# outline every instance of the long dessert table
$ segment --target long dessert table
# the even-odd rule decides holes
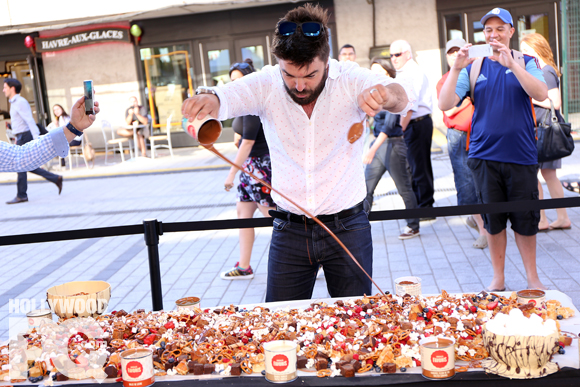
[[[565,354],[557,354],[553,355],[553,361],[559,364],[560,370],[554,374],[535,379],[510,379],[487,373],[480,369],[471,369],[467,372],[457,373],[452,379],[444,381],[425,379],[421,374],[421,367],[409,367],[405,373],[399,370],[394,374],[379,373],[372,371],[357,375],[352,378],[338,377],[317,377],[315,372],[306,372],[298,369],[298,378],[287,385],[292,386],[381,386],[402,385],[409,386],[418,385],[425,386],[432,383],[461,384],[471,387],[478,386],[488,386],[492,383],[493,387],[506,386],[580,386],[580,359],[579,340],[573,340],[572,344],[567,347]],[[196,376],[190,375],[156,376],[155,385],[171,387],[208,386],[216,387],[227,386],[264,386],[272,384],[259,374],[255,373],[251,375],[237,376],[207,375]],[[550,290],[546,292],[546,300],[557,300],[565,307],[571,308],[574,312],[574,316],[563,320],[559,320],[561,331],[577,335],[580,331],[580,314],[570,298],[560,291]],[[331,305],[338,299],[317,299],[286,302],[240,305],[240,308],[251,310],[256,307],[266,307],[271,310],[286,309],[306,308],[314,302],[324,302]],[[79,386],[89,384],[99,384],[96,380],[87,379],[78,381],[54,382],[54,386]],[[114,379],[105,379],[104,383],[119,387],[123,384]],[[512,292],[502,292],[497,294],[509,297]],[[33,385],[29,381],[17,385]],[[0,386],[10,384],[6,382],[0,382]],[[203,299],[200,306],[203,308]]]

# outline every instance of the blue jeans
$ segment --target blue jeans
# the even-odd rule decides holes
[[[372,283],[334,239],[319,224],[309,225],[292,222],[286,219],[275,218],[269,254],[266,302],[307,299],[311,298],[319,265],[323,267],[330,297],[343,297],[369,295],[372,290]],[[366,211],[362,211],[357,214],[325,224],[342,242],[350,251],[367,273],[372,276],[372,256],[373,250],[370,225]]]
[[[447,129],[448,153],[452,166],[457,194],[457,205],[469,205],[478,203],[473,175],[471,169],[467,166],[468,154],[466,147],[467,133],[451,128]]]
[[[403,137],[388,137],[378,149],[372,161],[365,169],[365,176],[367,191],[367,200],[372,207],[373,195],[377,185],[384,173],[388,171],[393,179],[397,189],[405,204],[405,209],[413,209],[417,208],[417,200],[412,188],[411,177],[407,165],[407,147]],[[414,219],[406,219],[408,227],[414,230],[419,230],[419,218]]]

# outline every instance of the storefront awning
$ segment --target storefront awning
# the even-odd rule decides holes
[[[192,0],[175,5],[167,6],[152,9],[106,15],[102,15],[94,17],[79,18],[64,20],[40,22],[36,23],[6,26],[0,26],[0,35],[19,33],[26,34],[45,30],[60,29],[93,24],[114,22],[121,21],[132,21],[164,17],[178,16],[228,10],[239,8],[246,8],[270,5],[280,3],[295,3],[301,0]]]

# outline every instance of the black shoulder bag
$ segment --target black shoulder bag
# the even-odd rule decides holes
[[[554,160],[569,156],[574,151],[574,141],[571,135],[571,123],[559,122],[555,112],[553,103],[550,99],[551,111],[545,114],[544,122],[538,124],[536,130],[537,140],[538,162],[545,162]]]

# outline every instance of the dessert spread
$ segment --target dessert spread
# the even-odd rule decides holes
[[[470,367],[481,367],[481,362],[490,355],[482,337],[483,325],[497,315],[519,309],[523,316],[537,315],[542,320],[552,319],[557,327],[559,319],[572,316],[574,312],[571,308],[563,308],[557,300],[546,301],[547,309],[537,309],[532,303],[518,304],[516,292],[507,298],[494,293],[464,294],[453,296],[444,291],[441,295],[430,297],[398,296],[389,294],[334,301],[334,303],[312,302],[308,307],[271,310],[265,305],[247,309],[235,307],[180,309],[176,311],[147,312],[141,309],[129,314],[123,310],[89,319],[102,328],[101,338],[92,339],[82,334],[72,334],[68,341],[68,355],[72,361],[66,371],[79,379],[94,377],[93,371],[84,367],[89,352],[93,352],[105,358],[102,369],[108,378],[119,378],[123,351],[142,348],[151,350],[155,376],[218,374],[224,376],[259,373],[265,369],[263,344],[275,340],[288,340],[297,344],[296,363],[299,370],[315,372],[319,377],[336,376],[350,377],[368,372],[379,373],[405,372],[407,368],[421,366],[420,340],[430,337],[446,337],[455,341],[454,360],[467,362],[465,366],[455,368],[455,372],[465,371]],[[22,370],[22,380],[29,374],[37,382],[47,377],[52,381],[66,378],[62,369],[55,367],[55,353],[41,352],[29,363],[27,370]],[[29,349],[42,346],[42,325],[25,335]],[[0,366],[8,364],[10,347],[0,347]],[[10,376],[3,366],[0,380],[20,381]]]

